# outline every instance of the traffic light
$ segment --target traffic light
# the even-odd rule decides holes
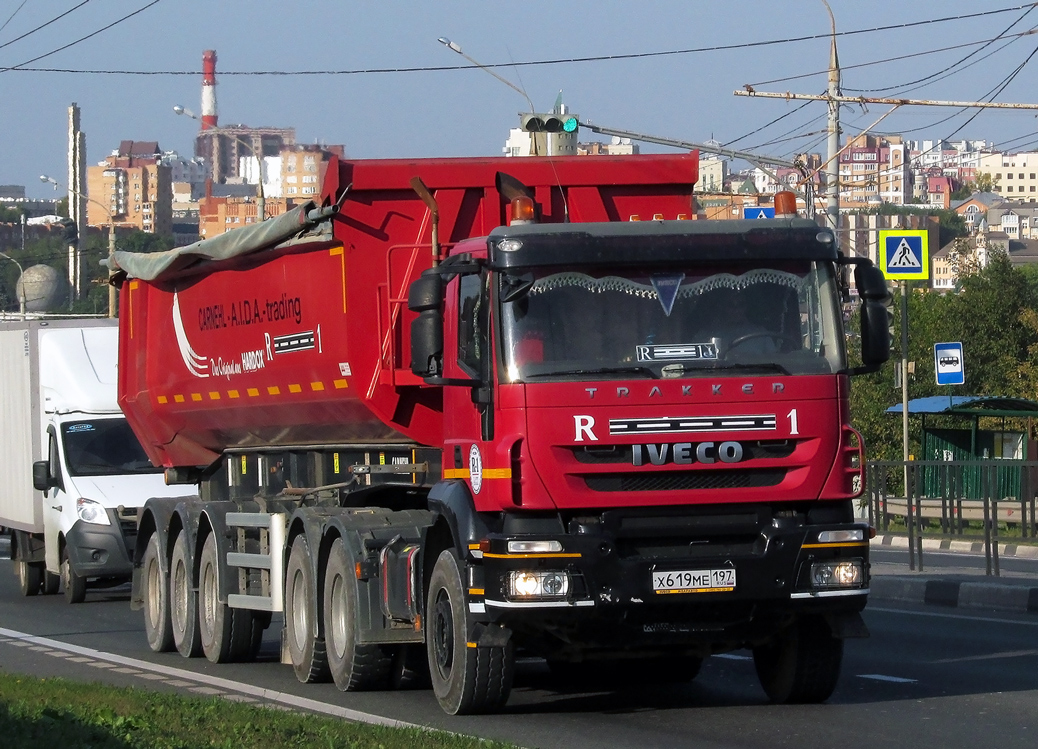
[[[892,353],[900,348],[900,337],[898,332],[894,310],[894,299],[891,293],[884,302],[886,315],[889,340],[889,349]]]
[[[521,129],[526,132],[573,133],[577,131],[579,124],[577,117],[564,114],[556,114],[530,113],[521,115]]]
[[[71,245],[78,245],[79,240],[77,223],[73,219],[69,218],[65,218],[61,222],[63,229],[62,236],[66,244]]]

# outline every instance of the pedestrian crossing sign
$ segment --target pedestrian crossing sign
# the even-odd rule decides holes
[[[928,230],[897,230],[883,230],[879,232],[879,257],[881,269],[888,280],[928,280],[929,274]]]

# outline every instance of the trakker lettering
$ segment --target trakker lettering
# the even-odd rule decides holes
[[[646,465],[645,459],[648,458],[648,464],[659,466],[670,462],[676,465],[690,465],[696,462],[710,464],[719,461],[725,463],[738,463],[743,459],[744,450],[740,442],[726,441],[719,443],[708,441],[703,443],[647,444],[633,444],[633,465],[638,466]]]
[[[716,396],[723,395],[722,384],[712,383],[704,385],[680,384],[680,395],[684,397],[691,397],[705,392],[708,387],[710,394]],[[745,383],[736,385],[743,394],[752,395],[761,392],[768,392],[775,395],[783,393],[785,389],[785,384],[780,382],[772,382],[763,391],[752,383]],[[647,397],[657,397],[676,394],[671,385],[652,385],[648,390]],[[626,386],[615,387],[616,398],[629,398],[632,394],[631,388]],[[583,389],[587,394],[589,399],[594,399],[599,390],[599,387],[587,387]],[[693,392],[694,386],[697,392]]]

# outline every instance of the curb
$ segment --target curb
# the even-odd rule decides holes
[[[922,547],[924,551],[948,551],[962,553],[984,554],[985,549],[984,541],[965,541],[931,538],[922,538]],[[998,557],[1013,557],[1038,559],[1038,546],[1012,543],[999,543],[998,548]],[[908,535],[889,535],[877,535],[871,542],[872,547],[908,549]]]
[[[872,577],[870,585],[870,599],[937,605],[951,607],[1029,613],[1038,613],[1038,587],[945,579],[922,579],[911,577],[884,575]]]

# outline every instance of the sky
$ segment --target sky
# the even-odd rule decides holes
[[[716,140],[733,148],[786,158],[799,151],[824,151],[826,104],[734,97],[735,89],[819,94],[826,90],[830,21],[823,0],[668,0],[616,1],[383,0],[379,3],[330,0],[4,0],[0,4],[0,184],[24,184],[30,197],[53,197],[40,173],[64,181],[67,170],[67,110],[74,101],[80,108],[89,165],[98,163],[124,140],[158,141],[160,148],[191,156],[197,123],[172,111],[177,103],[199,113],[202,50],[216,49],[219,123],[296,128],[298,143],[344,144],[349,158],[498,156],[521,111],[550,111],[560,90],[571,112],[600,125],[693,142]],[[1038,65],[1038,34],[1014,36],[1038,28],[1038,8],[1016,0],[871,0],[832,0],[845,94],[964,101],[1034,102]],[[903,108],[882,122],[875,132],[917,139],[989,140],[1006,150],[1038,149],[1036,111],[978,111],[916,106]],[[889,106],[847,104],[841,114],[844,132],[853,134],[875,122]],[[438,42],[444,36],[523,90],[525,97]],[[581,141],[609,139],[582,130]]]

